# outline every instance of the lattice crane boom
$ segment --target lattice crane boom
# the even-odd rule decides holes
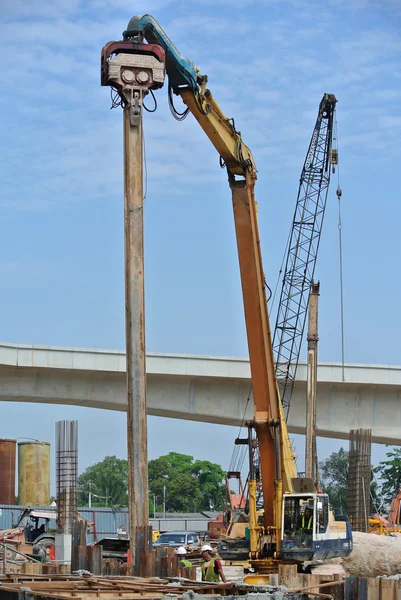
[[[289,241],[273,340],[276,373],[282,402],[287,418],[301,348],[308,307],[310,286],[313,279],[323,223],[330,180],[331,165],[336,165],[338,160],[338,151],[332,147],[335,109],[337,100],[333,94],[324,94],[319,106],[319,110],[301,174],[295,211]]]

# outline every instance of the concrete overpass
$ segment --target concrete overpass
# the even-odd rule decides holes
[[[0,344],[0,401],[9,401],[65,404],[122,411],[126,410],[125,353],[116,351],[30,346]],[[157,354],[147,354],[148,414],[160,416],[239,426],[243,417],[251,419],[253,410],[252,399],[247,403],[250,391],[250,372],[248,359]],[[345,383],[341,381],[342,372],[340,364],[320,363],[318,370],[318,398],[317,425],[320,436],[346,439],[351,428],[372,428],[374,442],[401,445],[401,367],[391,366],[347,364],[345,368]],[[293,433],[304,433],[306,382],[306,364],[300,364],[293,395],[289,420],[289,430]]]

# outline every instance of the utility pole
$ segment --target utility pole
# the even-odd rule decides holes
[[[137,527],[149,525],[147,432],[145,324],[144,305],[144,226],[143,219],[144,205],[143,182],[143,108],[144,98],[150,90],[164,86],[165,58],[163,49],[158,46],[143,44],[140,38],[124,42],[110,42],[102,49],[102,85],[109,85],[117,92],[123,108],[124,152],[124,204],[125,282],[126,349],[127,401],[128,493],[129,535],[131,542],[131,565],[135,565],[137,561],[135,545]]]
[[[317,357],[318,333],[318,298],[320,291],[320,281],[316,285],[312,280],[311,284],[309,300],[309,315],[307,341],[308,341],[307,380],[307,398],[306,421],[305,465],[306,477],[311,477],[317,486],[317,473],[316,428],[316,399],[317,377]]]

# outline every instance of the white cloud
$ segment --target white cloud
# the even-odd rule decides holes
[[[259,169],[263,169],[263,157],[269,157],[269,167],[279,179],[285,168],[306,151],[321,96],[326,91],[335,92],[339,100],[340,144],[357,149],[360,143],[393,152],[397,142],[391,129],[399,123],[397,100],[401,94],[394,70],[401,52],[401,38],[379,24],[368,31],[356,31],[346,27],[333,32],[332,10],[361,10],[364,4],[356,0],[348,6],[332,1],[327,12],[315,15],[313,28],[308,20],[311,13],[316,13],[316,2],[301,3],[289,0],[280,4],[290,8],[279,17],[277,10],[269,21],[258,20],[251,14],[245,19],[238,19],[234,11],[220,16],[196,12],[196,3],[188,2],[184,11],[176,0],[168,4],[175,7],[174,16],[162,24],[179,49],[193,58],[208,75],[211,90],[227,117],[234,117],[236,125],[258,159]],[[3,130],[8,145],[6,182],[12,188],[13,172],[29,154],[31,158],[25,165],[20,183],[20,194],[8,193],[6,205],[33,210],[109,195],[122,187],[121,115],[109,114],[108,91],[100,87],[99,59],[101,47],[111,39],[118,39],[131,16],[131,6],[124,0],[117,0],[112,7],[103,0],[82,3],[57,0],[50,12],[40,11],[24,27],[24,44],[16,43],[15,32],[21,29],[20,19],[31,14],[26,3],[7,4],[9,21],[2,32],[3,58],[9,66],[5,93],[14,99],[11,104],[3,101],[3,108],[9,116]],[[156,93],[160,109],[153,115],[146,115],[145,125],[149,176],[156,187],[166,185],[181,192],[183,181],[217,181],[221,176],[217,167],[217,155],[192,117],[182,124],[176,123],[166,109],[165,89]],[[161,9],[161,4],[156,0],[148,10]],[[255,6],[276,5],[269,2],[254,2]],[[315,51],[320,39],[322,52]],[[384,101],[391,103],[384,109]]]
[[[44,19],[59,18],[71,15],[78,11],[80,4],[80,0],[42,0],[39,2],[28,2],[25,0],[2,0],[1,9],[3,18],[8,19],[17,17],[20,20],[33,18],[38,19]],[[23,25],[28,29],[31,23],[29,21]]]

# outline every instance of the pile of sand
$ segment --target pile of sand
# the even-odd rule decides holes
[[[401,573],[401,534],[394,533],[390,535],[381,535],[353,532],[353,550],[349,557],[339,559],[331,559],[326,561],[321,565],[317,566],[312,569],[313,574],[320,575],[328,575],[337,574],[344,577],[351,576],[367,577],[388,576],[396,575]]]
[[[341,559],[341,564],[347,575],[366,577],[374,577],[382,575],[393,575],[401,573],[401,534],[381,535],[372,534],[357,532],[353,532],[353,550],[349,557]]]

